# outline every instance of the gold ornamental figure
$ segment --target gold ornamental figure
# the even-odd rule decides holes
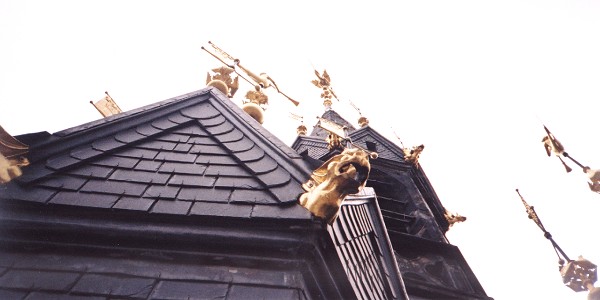
[[[246,100],[243,100],[243,104],[242,109],[260,123],[263,124],[263,113],[268,103],[268,96],[262,91],[272,87],[296,106],[299,106],[299,101],[294,100],[282,91],[277,85],[273,79],[264,72],[257,74],[249,69],[242,65],[240,59],[235,58],[220,48],[210,41],[209,42],[215,53],[202,46],[202,49],[228,67],[222,70],[231,73],[231,70],[254,87],[254,89],[247,92],[245,96]],[[232,89],[238,90],[237,81],[227,84],[227,82],[217,78],[225,84],[214,83],[211,85],[225,89],[226,85],[229,92],[224,94],[233,97]]]

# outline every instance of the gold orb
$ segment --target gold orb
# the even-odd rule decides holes
[[[226,83],[220,80],[212,80],[206,84],[208,85],[206,86],[210,86],[214,87],[223,93],[224,95],[229,96],[228,93],[229,93],[229,89]]]
[[[263,123],[263,109],[258,105],[252,102],[248,102],[243,105],[242,108],[245,112],[261,124]]]

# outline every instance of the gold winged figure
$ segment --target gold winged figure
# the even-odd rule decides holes
[[[320,96],[323,98],[327,98],[328,94],[327,92],[328,92],[335,98],[339,101],[339,100],[331,88],[331,80],[329,75],[326,70],[324,70],[322,75],[316,70],[314,70],[316,76],[317,76],[318,80],[312,80],[311,82],[316,86],[319,88],[323,89],[324,93]]]
[[[564,161],[561,156],[565,154],[565,149],[563,145],[559,142],[547,128],[545,125],[544,128],[547,134],[542,140],[542,142],[544,145],[547,155],[550,157],[553,152],[556,155],[564,166],[567,173],[571,172],[572,170]]]

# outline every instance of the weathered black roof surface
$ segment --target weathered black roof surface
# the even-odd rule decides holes
[[[284,206],[292,218],[310,218],[310,213],[294,203],[302,192],[301,183],[306,180],[311,172],[297,153],[271,134],[220,93],[208,88],[49,135],[38,135],[41,139],[33,142],[28,157],[32,165],[23,168],[23,176],[5,186],[0,187],[0,201],[15,200],[53,205],[63,205],[179,215],[205,215],[241,218],[262,217],[283,217],[280,210],[268,207]]]

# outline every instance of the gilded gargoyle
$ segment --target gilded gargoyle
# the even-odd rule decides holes
[[[370,170],[369,155],[363,149],[354,148],[352,149],[345,149],[342,153],[331,158],[313,172],[310,179],[302,186],[306,192],[300,196],[299,201],[302,206],[309,210],[312,214],[325,220],[330,224],[334,222],[338,214],[342,202],[347,195],[358,193],[366,183]]]

